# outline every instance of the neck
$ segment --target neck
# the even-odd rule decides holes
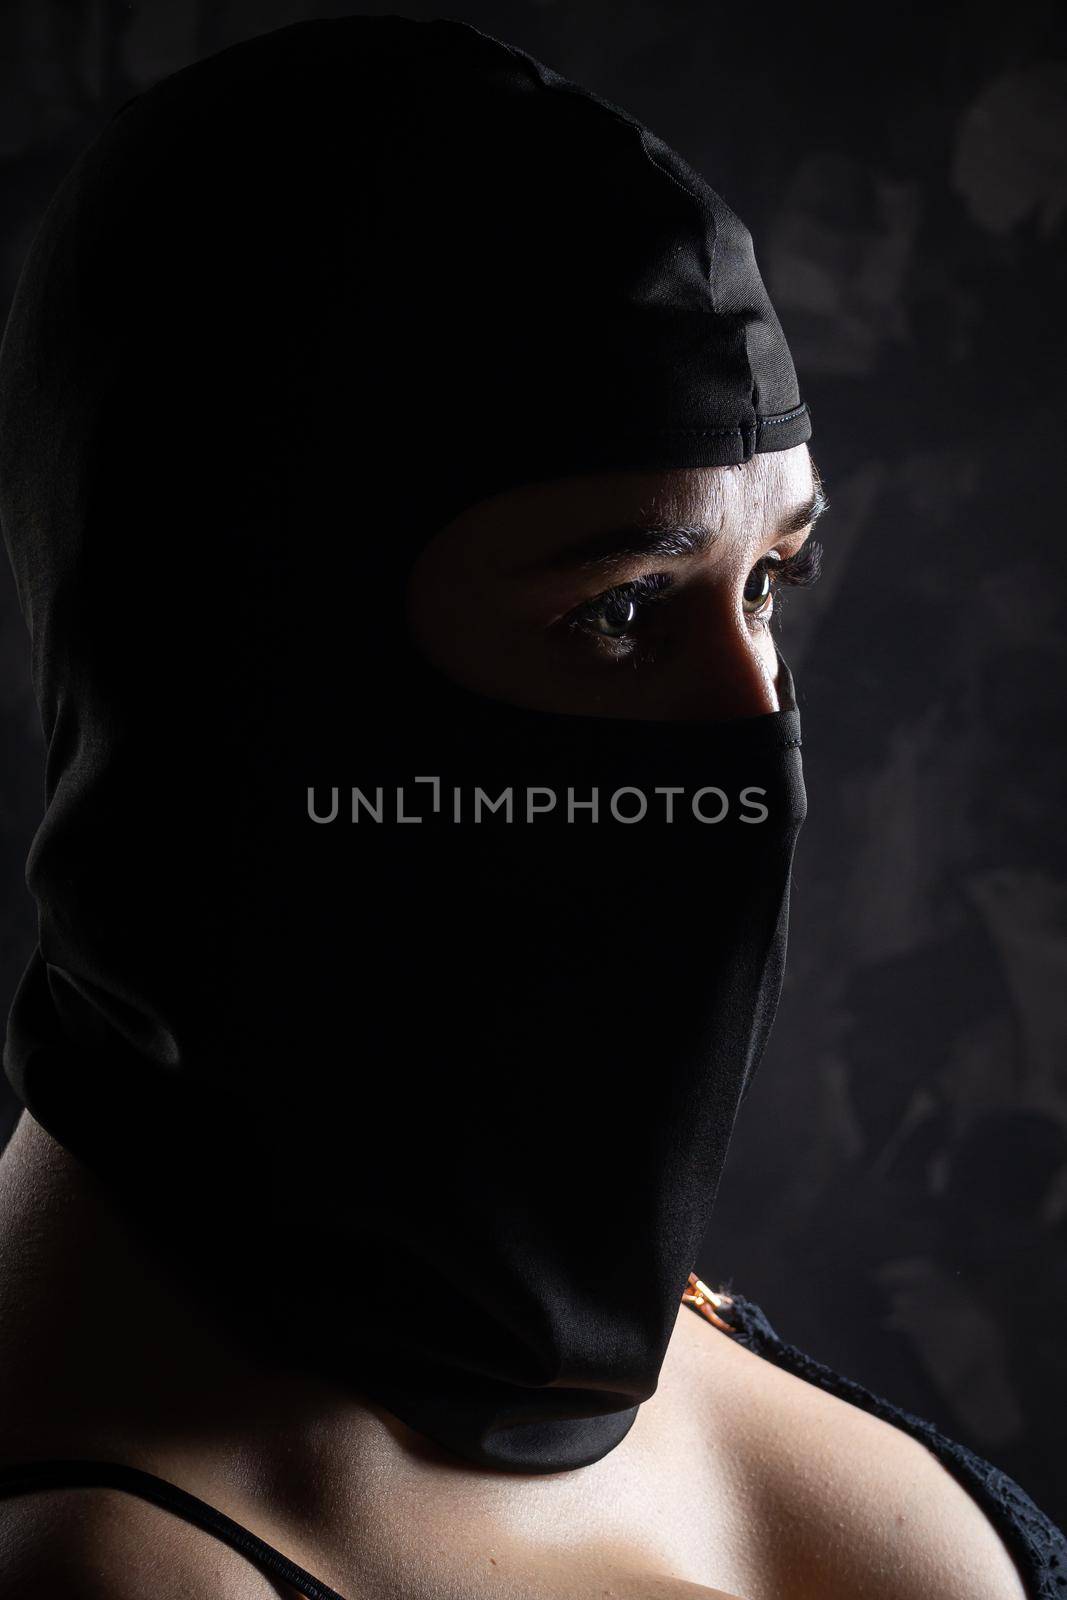
[[[718,1351],[729,1347],[682,1305],[658,1389],[618,1448],[591,1468],[545,1476],[501,1473],[459,1462],[382,1409],[301,1373],[260,1364],[229,1342],[177,1276],[170,1275],[127,1226],[98,1180],[25,1113],[0,1161],[0,1464],[52,1456],[117,1460],[167,1477],[249,1525],[313,1569],[328,1557],[335,1572],[392,1569],[407,1551],[417,1567],[422,1552],[410,1505],[429,1508],[443,1550],[452,1548],[458,1571],[466,1571],[472,1529],[512,1550],[518,1564],[534,1549],[539,1571],[560,1527],[587,1528],[591,1551],[609,1551],[612,1568],[652,1570],[677,1554],[678,1536],[661,1534],[662,1512],[647,1513],[648,1482],[670,1482],[679,1472],[678,1440],[691,1435],[693,1408],[712,1410]],[[641,1534],[623,1545],[607,1528],[631,1496],[637,1496],[628,1518]],[[685,1593],[713,1593],[685,1583]]]
[[[310,1453],[343,1452],[352,1467],[367,1467],[384,1453],[427,1454],[425,1441],[370,1402],[344,1395],[307,1374],[259,1363],[231,1342],[181,1281],[129,1228],[99,1181],[25,1112],[0,1160],[0,1434],[2,1457],[93,1454],[149,1465],[149,1461],[215,1463],[227,1473],[265,1473],[284,1461],[297,1466]],[[300,1473],[305,1482],[322,1475]]]

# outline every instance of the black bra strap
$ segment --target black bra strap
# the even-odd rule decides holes
[[[198,1497],[146,1471],[123,1464],[90,1460],[50,1460],[0,1467],[0,1498],[53,1488],[100,1487],[116,1489],[138,1496],[196,1525],[261,1567],[266,1573],[291,1585],[306,1600],[344,1600],[343,1596],[314,1577],[263,1540]]]

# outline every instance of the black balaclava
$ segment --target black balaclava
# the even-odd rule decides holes
[[[722,466],[807,441],[810,423],[744,227],[698,174],[629,115],[464,23],[355,16],[289,25],[181,70],[122,107],[77,162],[50,204],[21,275],[0,356],[0,514],[32,640],[32,671],[47,744],[46,810],[27,865],[41,937],[13,1003],[4,1061],[11,1085],[35,1118],[111,1187],[126,1213],[252,1347],[367,1396],[466,1461],[547,1473],[593,1463],[620,1443],[655,1386],[687,1278],[699,1251],[737,1109],[763,1048],[781,987],[791,856],[804,811],[798,716],[783,663],[780,713],[716,723],[578,717],[517,707],[458,687],[418,655],[405,628],[405,581],[420,548],[461,509],[502,490],[580,472]]]

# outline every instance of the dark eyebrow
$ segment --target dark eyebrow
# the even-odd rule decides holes
[[[610,567],[627,558],[676,558],[707,553],[719,537],[719,532],[702,525],[689,525],[650,521],[622,526],[590,535],[557,550],[533,564],[536,570],[553,571]],[[778,537],[789,537],[814,524],[826,509],[827,501],[820,482],[816,480],[814,492],[810,499],[796,507],[783,518],[776,531]]]

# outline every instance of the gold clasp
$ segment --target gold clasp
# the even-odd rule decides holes
[[[731,1325],[717,1314],[718,1309],[733,1304],[732,1298],[727,1294],[714,1291],[692,1272],[688,1276],[689,1289],[683,1290],[682,1297],[683,1303],[697,1309],[705,1318],[724,1331],[731,1333],[735,1331]]]

